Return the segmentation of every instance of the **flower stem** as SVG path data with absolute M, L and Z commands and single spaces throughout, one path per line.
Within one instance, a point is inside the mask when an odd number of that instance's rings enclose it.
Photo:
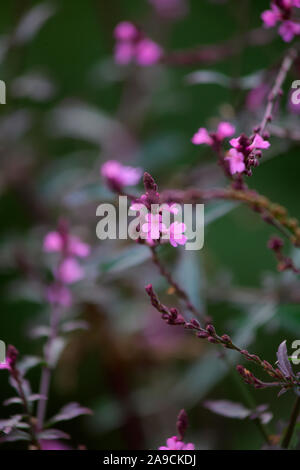
M 57 337 L 58 331 L 58 327 L 60 316 L 60 310 L 57 306 L 53 311 L 51 315 L 51 329 L 49 338 L 47 343 L 45 347 L 45 361 L 47 365 L 43 367 L 41 376 L 40 385 L 40 392 L 41 397 L 38 404 L 37 413 L 37 424 L 38 430 L 42 430 L 46 414 L 47 408 L 47 404 L 52 372 L 51 367 L 49 364 L 50 360 L 50 355 L 51 349 L 53 342 Z
M 294 405 L 290 419 L 290 421 L 282 441 L 281 447 L 287 449 L 289 448 L 290 442 L 292 438 L 297 421 L 300 411 L 300 396 L 298 396 Z
M 150 247 L 152 255 L 152 259 L 153 263 L 157 266 L 159 270 L 161 275 L 166 279 L 170 286 L 172 286 L 176 293 L 179 298 L 183 300 L 186 305 L 187 309 L 194 314 L 197 318 L 201 319 L 205 323 L 212 321 L 202 313 L 194 306 L 185 290 L 175 281 L 170 273 L 166 269 L 159 258 L 156 251 L 156 247 Z
M 28 402 L 23 388 L 22 381 L 20 378 L 19 372 L 17 370 L 13 371 L 12 375 L 15 380 L 17 384 L 18 390 L 19 395 L 22 401 L 24 410 L 26 415 L 26 419 L 29 425 L 30 433 L 32 440 L 32 444 L 33 444 L 35 448 L 40 449 L 40 446 L 38 440 L 36 436 L 36 431 L 29 408 Z

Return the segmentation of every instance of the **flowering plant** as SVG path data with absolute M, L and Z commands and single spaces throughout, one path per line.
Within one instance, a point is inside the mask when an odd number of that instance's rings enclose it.
M 299 358 L 299 317 L 300 221 L 289 213 L 297 214 L 299 119 L 298 93 L 300 16 L 298 0 L 272 0 L 264 11 L 260 0 L 240 3 L 231 13 L 229 1 L 145 0 L 141 8 L 145 15 L 127 4 L 125 16 L 96 7 L 93 16 L 86 5 L 75 8 L 76 30 L 72 29 L 69 10 L 61 9 L 68 26 L 66 36 L 60 36 L 53 57 L 50 42 L 42 39 L 52 32 L 47 20 L 60 21 L 53 4 L 41 2 L 28 11 L 25 4 L 7 38 L 0 38 L 0 62 L 6 64 L 11 104 L 0 117 L 1 157 L 4 163 L 0 183 L 0 212 L 19 215 L 1 233 L 0 254 L 0 287 L 3 292 L 3 322 L 0 346 L 6 345 L 0 368 L 2 411 L 0 422 L 0 445 L 28 450 L 57 450 L 114 447 L 186 451 L 204 448 L 299 448 L 300 385 Z M 196 213 L 198 205 L 205 205 L 205 248 L 190 250 L 190 221 L 178 219 L 187 204 Z M 124 212 L 139 214 L 133 239 L 129 240 L 114 207 L 126 198 Z M 59 60 L 52 76 L 37 71 L 35 47 L 45 47 L 50 61 Z M 235 430 L 239 419 L 249 431 L 249 442 L 245 443 L 240 435 L 235 440 L 219 426 L 224 418 L 231 418 L 230 430 Z M 99 241 L 96 216 L 105 229 L 105 213 L 111 210 L 114 233 L 103 230 Z M 108 48 L 101 56 L 97 29 L 91 19 L 100 22 L 101 38 Z M 204 229 L 197 218 L 195 233 Z M 62 69 L 59 50 L 68 66 Z M 79 23 L 87 34 L 78 34 Z M 176 435 L 173 426 L 177 414 Z M 67 80 L 71 69 L 72 84 Z

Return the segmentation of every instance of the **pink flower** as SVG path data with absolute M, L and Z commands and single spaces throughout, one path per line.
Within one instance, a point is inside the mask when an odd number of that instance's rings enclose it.
M 198 145 L 202 144 L 213 145 L 215 141 L 222 142 L 225 138 L 230 137 L 235 133 L 235 127 L 231 123 L 227 122 L 221 122 L 218 126 L 216 133 L 210 133 L 204 128 L 200 128 L 194 135 L 191 140 L 193 144 Z
M 265 140 L 258 134 L 256 134 L 252 143 L 248 148 L 249 150 L 258 149 L 267 149 L 270 147 L 270 143 L 266 140 Z
M 142 169 L 129 166 L 124 166 L 119 161 L 110 160 L 102 165 L 101 170 L 101 174 L 111 188 L 115 190 L 118 190 L 125 186 L 132 186 L 138 183 L 142 175 Z
M 63 249 L 63 245 L 64 245 L 62 237 L 60 233 L 55 231 L 51 232 L 49 232 L 44 239 L 43 248 L 45 252 L 61 252 Z
M 78 237 L 74 236 L 70 236 L 68 242 L 68 253 L 71 255 L 77 256 L 81 258 L 84 258 L 89 256 L 91 250 L 89 245 L 81 241 Z
M 124 41 L 130 41 L 135 39 L 138 35 L 138 31 L 135 25 L 132 23 L 128 21 L 125 21 L 121 22 L 115 27 L 114 32 L 114 36 L 117 40 Z
M 72 304 L 72 295 L 69 289 L 65 286 L 55 283 L 53 285 L 49 286 L 46 293 L 46 297 L 49 303 L 53 304 L 54 305 L 60 305 L 63 307 L 70 307 Z
M 170 243 L 173 247 L 177 247 L 179 245 L 184 245 L 187 241 L 187 237 L 183 234 L 186 230 L 186 226 L 184 223 L 180 223 L 176 221 L 175 222 L 171 224 L 169 229 Z
M 191 443 L 188 443 L 186 444 L 182 441 L 177 438 L 179 437 L 174 436 L 169 438 L 168 438 L 166 442 L 166 446 L 162 446 L 157 450 L 195 450 L 195 445 Z
M 235 128 L 231 123 L 227 122 L 221 122 L 218 127 L 217 132 L 217 136 L 219 140 L 222 140 L 226 138 L 231 137 L 235 132 Z
M 232 175 L 236 173 L 242 173 L 246 168 L 244 161 L 244 155 L 240 152 L 238 152 L 235 148 L 231 148 L 233 149 L 230 149 L 225 159 L 229 162 L 230 172 Z
M 213 140 L 209 134 L 206 128 L 200 128 L 199 129 L 194 135 L 191 140 L 193 144 L 198 145 L 204 144 L 208 145 L 212 145 L 213 144 Z
M 295 36 L 300 34 L 300 24 L 289 20 L 283 22 L 279 28 L 279 33 L 284 41 L 287 42 L 291 42 L 294 37 Z
M 132 62 L 136 62 L 138 65 L 145 66 L 149 66 L 158 62 L 162 55 L 162 50 L 158 44 L 146 37 L 131 23 L 126 21 L 118 24 L 114 31 L 116 42 L 114 54 L 116 62 L 121 65 L 126 65 Z
M 139 41 L 136 47 L 135 55 L 137 64 L 143 66 L 149 66 L 154 64 L 158 62 L 162 55 L 162 50 L 159 45 L 150 39 L 146 38 Z
M 262 19 L 266 28 L 269 28 L 274 27 L 281 18 L 281 14 L 279 8 L 273 4 L 271 6 L 271 10 L 267 10 L 262 13 L 261 16 Z
M 235 148 L 238 148 L 240 144 L 239 141 L 240 143 L 240 137 L 236 138 L 234 138 L 230 140 L 230 145 Z
M 78 256 L 84 258 L 90 255 L 90 246 L 87 244 L 81 241 L 78 237 L 66 234 L 64 237 L 59 231 L 53 231 L 48 233 L 44 239 L 43 248 L 45 252 L 61 252 L 66 251 L 68 255 Z
M 80 280 L 84 277 L 84 273 L 83 269 L 79 264 L 75 258 L 65 258 L 67 259 L 63 260 L 59 266 L 57 274 L 58 279 L 62 282 L 66 284 L 71 284 Z
M 146 238 L 147 242 L 151 245 L 153 245 L 153 240 L 157 240 L 160 238 L 161 234 L 166 232 L 166 228 L 165 224 L 162 223 L 162 216 L 159 214 L 152 214 L 150 213 L 145 216 L 146 223 L 142 225 L 142 231 L 145 235 L 146 233 Z

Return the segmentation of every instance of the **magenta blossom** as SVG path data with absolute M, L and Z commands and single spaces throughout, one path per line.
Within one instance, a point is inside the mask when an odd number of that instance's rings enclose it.
M 235 148 L 239 150 L 244 150 L 244 149 L 249 152 L 250 152 L 255 149 L 267 149 L 270 147 L 270 143 L 266 140 L 262 138 L 259 134 L 256 134 L 251 144 L 245 146 L 244 143 L 244 138 L 242 138 L 242 136 L 230 140 L 230 144 Z
M 238 173 L 242 173 L 246 168 L 244 161 L 244 155 L 240 152 L 238 152 L 235 148 L 231 148 L 233 149 L 230 149 L 225 158 L 225 160 L 229 162 L 229 167 L 231 175 Z
M 136 27 L 133 23 L 126 21 L 122 21 L 124 22 L 121 22 L 115 27 L 114 34 L 115 39 L 122 41 L 130 41 L 134 40 L 138 37 L 139 33 L 137 28 Z
M 195 450 L 195 445 L 192 443 L 188 443 L 186 444 L 182 441 L 177 438 L 179 437 L 174 436 L 169 438 L 168 438 L 166 442 L 166 446 L 162 446 L 157 450 Z
M 170 243 L 173 247 L 177 247 L 179 245 L 185 245 L 187 241 L 187 237 L 183 234 L 186 230 L 186 226 L 184 223 L 180 223 L 176 221 L 170 225 L 169 231 Z
M 114 35 L 116 40 L 115 51 L 115 61 L 120 65 L 127 65 L 133 62 L 141 66 L 148 66 L 158 63 L 162 55 L 162 50 L 158 44 L 143 35 L 133 23 L 125 21 L 117 25 L 114 31 Z
M 279 27 L 278 31 L 280 35 L 285 42 L 289 42 L 293 40 L 294 37 L 300 34 L 300 24 L 293 20 L 293 7 L 300 8 L 300 0 L 282 0 L 281 2 L 277 1 L 276 4 L 273 0 L 270 5 L 271 9 L 264 11 L 261 15 L 265 28 L 272 28 L 279 22 L 281 23 Z
M 264 23 L 264 26 L 268 28 L 274 27 L 281 18 L 281 12 L 279 8 L 275 5 L 271 3 L 271 10 L 265 10 L 261 15 L 261 17 Z
M 154 240 L 158 240 L 160 238 L 161 234 L 166 232 L 167 231 L 166 227 L 164 223 L 162 223 L 162 215 L 160 214 L 154 214 L 148 213 L 145 217 L 145 221 L 146 221 L 142 226 L 142 233 L 146 235 L 146 239 L 148 244 L 150 244 L 151 247 L 154 243 Z
M 293 21 L 284 21 L 279 28 L 279 33 L 284 41 L 288 42 L 292 41 L 294 37 L 300 34 L 300 24 Z
M 80 280 L 84 277 L 84 271 L 75 258 L 65 258 L 60 264 L 57 271 L 57 279 L 63 283 L 66 284 L 71 284 L 76 282 Z
M 138 42 L 136 47 L 135 54 L 135 58 L 138 65 L 143 66 L 150 66 L 157 63 L 160 59 L 162 55 L 162 50 L 159 45 L 150 39 L 144 38 Z
M 266 140 L 265 140 L 258 134 L 256 134 L 251 145 L 247 148 L 249 148 L 249 150 L 260 149 L 267 149 L 270 147 L 270 143 Z
M 110 188 L 116 191 L 122 190 L 121 189 L 126 186 L 132 186 L 137 184 L 142 176 L 142 169 L 129 166 L 124 166 L 119 161 L 110 160 L 102 165 L 101 170 L 101 174 Z
M 53 283 L 52 285 L 48 287 L 46 293 L 46 297 L 49 303 L 54 304 L 60 305 L 63 307 L 70 307 L 72 304 L 72 295 L 70 290 L 66 286 L 62 285 L 59 283 Z
M 66 234 L 61 233 L 57 231 L 53 231 L 48 233 L 44 239 L 43 247 L 45 252 L 66 252 L 67 255 L 77 256 L 83 258 L 89 256 L 90 252 L 90 247 L 85 243 L 81 241 L 78 237 Z
M 194 135 L 191 140 L 193 144 L 197 145 L 204 144 L 212 146 L 217 143 L 221 143 L 224 139 L 232 136 L 235 132 L 235 127 L 231 123 L 227 122 L 221 122 L 218 126 L 216 133 L 209 133 L 206 128 L 200 128 Z

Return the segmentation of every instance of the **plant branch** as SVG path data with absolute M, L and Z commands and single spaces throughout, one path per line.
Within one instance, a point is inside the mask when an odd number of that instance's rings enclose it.
M 300 396 L 298 396 L 294 405 L 290 419 L 289 424 L 284 436 L 281 446 L 283 448 L 288 449 L 291 441 L 300 411 Z
M 157 254 L 156 247 L 150 247 L 152 258 L 153 263 L 158 267 L 160 273 L 167 281 L 170 286 L 173 287 L 178 297 L 183 300 L 188 310 L 194 315 L 198 318 L 202 320 L 204 324 L 211 322 L 210 318 L 206 316 L 195 307 L 191 301 L 188 295 L 185 291 L 173 278 L 170 272 L 169 273 L 162 263 Z

